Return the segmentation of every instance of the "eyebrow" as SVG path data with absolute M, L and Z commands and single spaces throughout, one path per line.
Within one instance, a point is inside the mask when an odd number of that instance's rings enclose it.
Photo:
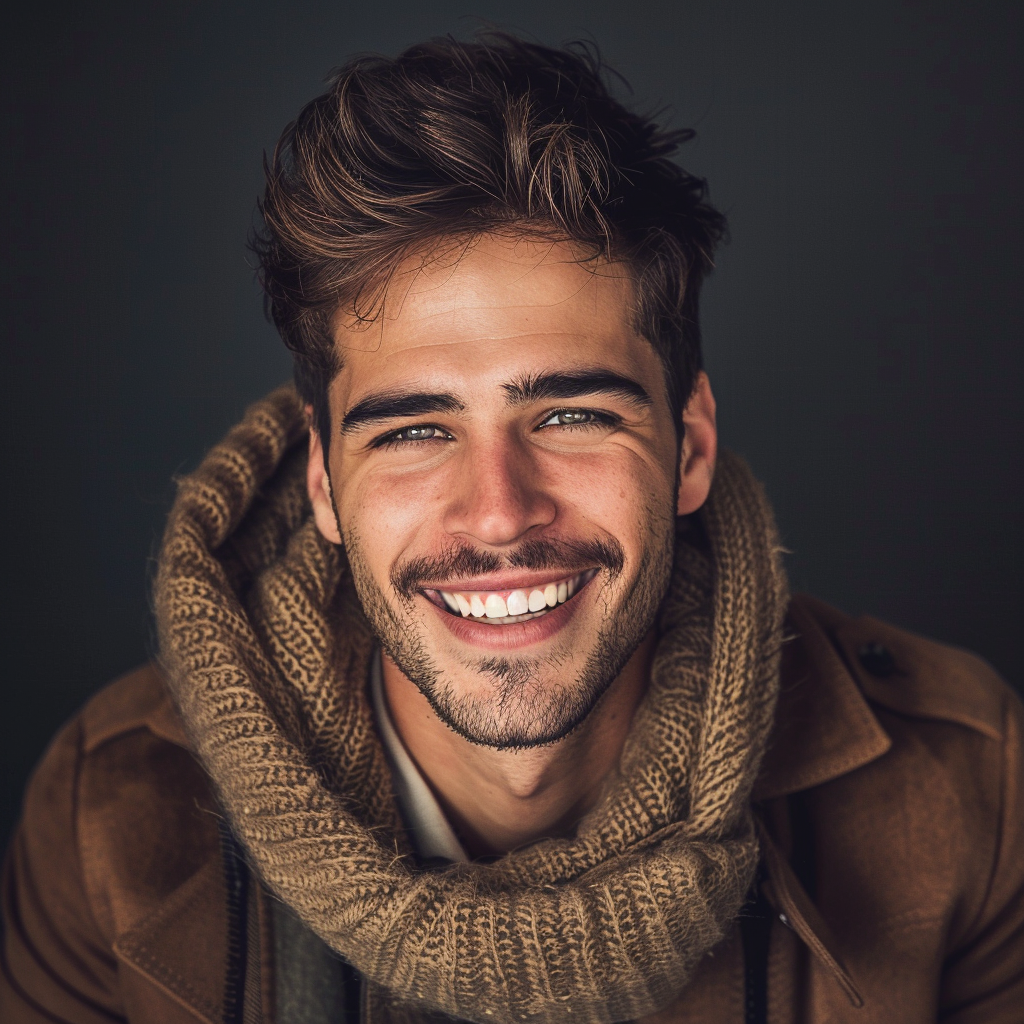
M 344 416 L 341 425 L 341 433 L 347 433 L 379 421 L 438 412 L 458 412 L 465 408 L 462 402 L 453 394 L 444 392 L 418 392 L 398 390 L 374 393 L 361 400 Z
M 600 394 L 616 396 L 642 408 L 650 408 L 653 404 L 652 398 L 641 384 L 633 379 L 605 369 L 590 369 L 575 371 L 553 371 L 523 376 L 502 385 L 510 404 L 517 405 L 548 399 L 568 399 Z
M 633 379 L 605 369 L 554 371 L 525 375 L 501 385 L 509 405 L 522 405 L 547 399 L 568 399 L 600 394 L 618 396 L 642 408 L 649 408 L 654 403 L 645 388 Z M 464 412 L 465 404 L 451 392 L 431 392 L 391 390 L 371 394 L 360 401 L 344 416 L 341 425 L 341 433 L 349 433 L 377 422 L 438 412 Z

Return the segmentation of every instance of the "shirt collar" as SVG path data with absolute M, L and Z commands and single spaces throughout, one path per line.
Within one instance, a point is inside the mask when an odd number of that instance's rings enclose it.
M 468 858 L 437 800 L 401 740 L 390 717 L 383 685 L 381 656 L 378 649 L 371 657 L 370 676 L 371 701 L 379 734 L 392 769 L 395 790 L 400 812 L 409 832 L 414 848 L 421 859 L 427 861 L 440 859 L 452 862 L 467 862 Z

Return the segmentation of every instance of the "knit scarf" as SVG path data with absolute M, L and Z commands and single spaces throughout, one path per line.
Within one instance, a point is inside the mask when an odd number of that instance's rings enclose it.
M 640 1018 L 670 1003 L 740 911 L 759 855 L 748 801 L 774 711 L 786 588 L 772 515 L 760 488 L 739 458 L 723 453 L 698 527 L 678 536 L 672 580 L 662 608 L 649 689 L 635 717 L 618 766 L 598 802 L 568 838 L 546 839 L 490 862 L 419 870 L 402 831 L 386 760 L 374 727 L 366 685 L 374 641 L 351 582 L 344 551 L 322 539 L 312 520 L 305 489 L 306 423 L 294 390 L 285 386 L 258 403 L 180 486 L 164 537 L 155 591 L 161 656 L 191 742 L 219 792 L 225 812 L 264 884 L 367 978 L 375 1020 L 410 1021 L 441 1013 L 483 1024 L 532 1024 L 570 1020 L 596 1024 Z

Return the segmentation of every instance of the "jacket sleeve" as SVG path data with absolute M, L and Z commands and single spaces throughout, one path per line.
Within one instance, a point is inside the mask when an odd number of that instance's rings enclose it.
M 1024 1017 L 1024 745 L 1024 710 L 1019 699 L 1007 687 L 1004 717 L 1002 770 L 996 854 L 982 911 L 967 940 L 948 957 L 944 970 L 940 1006 L 940 1020 L 949 1024 L 1018 1024 Z
M 36 771 L 27 789 L 23 814 L 8 852 L 2 879 L 3 946 L 0 950 L 0 1020 L 7 1024 L 106 1024 L 124 1020 L 117 994 L 117 964 L 110 947 L 93 918 L 87 898 L 80 863 L 76 822 L 76 792 L 81 760 L 81 720 L 75 719 L 57 735 Z

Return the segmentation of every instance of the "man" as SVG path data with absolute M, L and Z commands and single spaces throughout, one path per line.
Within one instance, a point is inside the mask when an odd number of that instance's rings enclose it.
M 770 508 L 742 462 L 717 450 L 714 399 L 700 360 L 697 294 L 725 225 L 698 181 L 668 159 L 685 134 L 664 132 L 611 100 L 590 57 L 496 37 L 472 44 L 438 40 L 391 60 L 355 60 L 287 131 L 270 168 L 257 249 L 271 312 L 295 358 L 297 387 L 269 395 L 182 484 L 164 541 L 156 589 L 161 658 L 102 691 L 58 737 L 35 775 L 7 865 L 1 1007 L 4 1021 L 771 1021 L 1019 1021 L 1024 1003 L 1024 837 L 1019 702 L 981 661 L 869 619 L 854 620 L 809 598 L 788 599 Z

